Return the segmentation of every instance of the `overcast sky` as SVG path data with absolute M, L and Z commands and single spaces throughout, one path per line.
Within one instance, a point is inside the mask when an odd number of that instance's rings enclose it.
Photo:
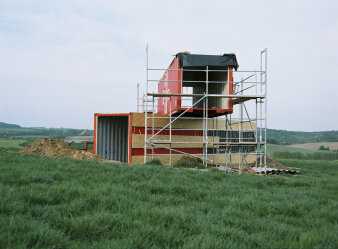
M 0 121 L 28 126 L 86 128 L 94 113 L 105 112 L 115 113 L 136 111 L 136 83 L 144 84 L 145 74 L 145 46 L 149 43 L 149 62 L 151 67 L 167 67 L 175 54 L 181 51 L 204 54 L 236 53 L 241 70 L 250 69 L 259 69 L 259 51 L 267 47 L 269 54 L 268 127 L 278 129 L 311 131 L 328 130 L 338 130 L 338 1 L 313 1 L 309 0 L 303 1 L 227 1 L 223 0 L 193 1 L 165 1 L 61 0 L 48 1 L 14 0 L 0 0 Z

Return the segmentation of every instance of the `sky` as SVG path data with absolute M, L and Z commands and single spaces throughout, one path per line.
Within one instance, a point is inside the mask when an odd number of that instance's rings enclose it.
M 136 101 L 137 83 L 141 84 L 141 92 L 145 84 L 145 47 L 149 45 L 149 66 L 153 68 L 166 68 L 175 54 L 181 51 L 202 54 L 236 53 L 240 70 L 259 70 L 259 53 L 263 48 L 268 48 L 268 127 L 274 129 L 309 131 L 338 130 L 338 1 L 287 0 L 279 1 L 239 1 L 215 0 L 175 1 L 145 0 L 141 1 L 89 0 L 0 0 L 0 121 L 28 127 L 45 127 L 92 128 L 92 120 L 94 113 L 119 113 L 136 111 Z

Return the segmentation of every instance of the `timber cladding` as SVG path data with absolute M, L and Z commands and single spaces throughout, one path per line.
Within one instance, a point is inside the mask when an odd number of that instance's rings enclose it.
M 172 123 L 172 129 L 203 129 L 203 124 L 202 119 L 178 119 Z M 169 124 L 170 120 L 169 116 L 167 115 L 154 114 L 155 119 L 152 119 L 153 114 L 148 112 L 148 118 L 147 127 L 150 128 L 154 127 L 157 128 L 162 128 L 168 124 Z M 145 127 L 145 113 L 131 113 L 132 117 L 132 127 Z M 226 121 L 213 118 L 208 120 L 208 129 L 225 130 L 226 126 Z M 242 129 L 247 130 L 256 128 L 254 122 L 247 122 L 243 122 L 242 125 Z M 231 126 L 233 130 L 238 130 L 240 123 L 237 121 L 232 121 Z M 172 121 L 173 119 L 176 117 L 172 117 Z M 152 124 L 154 120 L 154 125 Z M 229 127 L 229 121 L 228 124 Z
M 226 155 L 208 155 L 208 159 L 213 160 L 213 164 L 220 164 L 225 165 L 227 160 Z M 154 155 L 153 157 L 148 155 L 147 157 L 147 161 L 149 161 L 153 159 L 158 159 L 160 160 L 162 164 L 169 164 L 170 159 L 170 155 Z M 144 162 L 144 157 L 142 156 L 134 156 L 133 155 L 131 164 L 143 164 Z M 232 155 L 231 158 L 231 162 L 228 164 L 236 167 L 238 167 L 240 156 L 238 155 Z M 173 154 L 175 155 L 171 155 L 171 161 L 173 165 L 185 155 L 177 155 Z M 249 155 L 245 158 L 247 163 L 251 163 L 255 162 L 256 156 L 254 155 Z M 195 156 L 198 156 L 202 158 L 202 154 L 198 154 Z
M 176 135 L 172 136 L 172 148 L 203 148 L 203 136 L 181 136 Z M 136 134 L 132 134 L 132 148 L 144 148 L 145 141 L 145 137 L 144 135 Z M 157 135 L 153 141 L 156 143 L 159 143 L 164 146 L 169 147 L 170 144 L 165 142 L 170 140 L 170 136 L 168 135 Z M 219 142 L 219 138 L 220 137 L 217 136 L 213 137 L 208 137 L 208 142 L 210 143 L 207 148 L 211 148 L 213 147 L 212 142 Z M 153 147 L 149 144 L 147 148 L 151 148 Z M 150 139 L 151 135 L 147 137 Z
M 159 146 L 148 144 L 147 149 L 147 161 L 154 159 L 158 159 L 164 164 L 169 164 L 170 160 L 174 164 L 185 155 L 177 152 L 178 151 L 202 157 L 203 149 L 203 119 L 178 119 L 171 124 L 171 147 L 173 150 L 170 157 L 170 151 L 160 146 L 170 147 L 170 143 L 165 143 L 170 141 L 170 131 L 168 125 L 164 130 L 160 130 L 170 123 L 170 116 L 157 114 L 148 113 L 147 132 L 147 139 L 149 139 L 154 135 L 155 135 L 151 141 Z M 145 113 L 131 113 L 132 119 L 132 155 L 131 164 L 140 164 L 144 163 L 145 124 Z M 227 159 L 225 154 L 218 154 L 220 146 L 218 143 L 221 139 L 219 131 L 224 131 L 226 128 L 226 121 L 221 119 L 214 119 L 208 119 L 208 130 L 215 130 L 210 134 L 208 134 L 208 144 L 207 148 L 213 150 L 215 155 L 209 154 L 208 158 L 214 161 L 214 164 L 225 164 Z M 255 123 L 243 122 L 240 129 L 247 130 L 252 130 L 256 128 Z M 240 123 L 232 120 L 231 125 L 232 130 L 238 131 L 240 127 Z M 240 156 L 236 155 L 231 155 L 231 164 L 238 164 Z M 246 162 L 254 162 L 256 156 L 252 155 L 248 155 L 246 158 Z M 228 131 L 229 129 L 229 120 L 228 122 Z

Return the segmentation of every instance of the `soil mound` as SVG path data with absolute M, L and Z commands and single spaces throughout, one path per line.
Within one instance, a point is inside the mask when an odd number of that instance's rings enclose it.
M 267 160 L 266 161 L 267 167 L 272 168 L 279 169 L 283 169 L 287 170 L 290 169 L 286 166 L 274 160 L 275 159 L 271 156 L 267 156 Z M 257 163 L 259 167 L 260 164 L 260 159 L 257 159 Z M 264 166 L 264 157 L 262 157 L 262 163 Z M 251 166 L 255 166 L 253 163 Z
M 203 161 L 199 158 L 188 156 L 182 156 L 181 159 L 179 159 L 177 163 L 186 163 L 199 164 L 203 164 Z
M 24 154 L 34 154 L 40 156 L 45 156 L 57 158 L 67 157 L 68 158 L 87 160 L 105 160 L 100 156 L 94 154 L 90 152 L 78 150 L 73 148 L 66 142 L 62 140 L 54 139 L 41 138 L 36 140 L 32 143 L 18 152 Z

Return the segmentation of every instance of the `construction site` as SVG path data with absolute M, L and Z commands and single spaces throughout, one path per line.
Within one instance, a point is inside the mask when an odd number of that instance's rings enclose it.
M 177 53 L 167 68 L 158 68 L 149 66 L 148 46 L 146 52 L 146 76 L 143 93 L 140 95 L 140 84 L 137 84 L 137 112 L 123 113 L 94 113 L 94 153 L 108 160 L 113 160 L 133 164 L 142 164 L 157 158 L 162 164 L 172 166 L 183 157 L 197 158 L 206 167 L 216 167 L 225 171 L 242 171 L 249 166 L 257 170 L 267 169 L 266 137 L 267 117 L 267 50 L 265 49 L 259 53 L 259 69 L 251 70 L 240 70 L 235 54 L 210 55 L 192 54 L 188 52 Z

